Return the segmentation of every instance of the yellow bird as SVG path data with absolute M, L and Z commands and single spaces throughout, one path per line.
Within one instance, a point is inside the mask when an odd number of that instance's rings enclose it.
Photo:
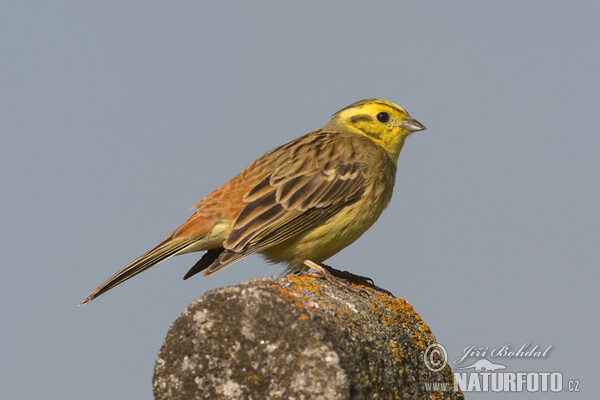
M 197 210 L 190 218 L 155 247 L 130 263 L 111 277 L 81 302 L 85 304 L 119 284 L 171 256 L 199 251 L 207 251 L 183 278 L 186 279 L 201 271 L 208 276 L 251 254 L 260 253 L 270 261 L 287 263 L 289 271 L 304 271 L 309 267 L 327 276 L 320 263 L 337 253 L 360 237 L 378 218 L 391 200 L 395 179 L 397 160 L 407 135 L 426 129 L 402 108 L 388 101 L 377 99 L 366 99 L 354 103 L 335 113 L 325 126 L 266 153 L 229 181 L 208 195 L 194 206 Z

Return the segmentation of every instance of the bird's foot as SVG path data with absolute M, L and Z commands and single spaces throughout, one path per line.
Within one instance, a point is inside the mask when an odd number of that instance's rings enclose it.
M 372 279 L 367 277 L 353 274 L 347 271 L 341 271 L 326 265 L 316 263 L 310 260 L 306 260 L 302 263 L 316 272 L 303 271 L 305 275 L 311 276 L 324 279 L 331 283 L 337 287 L 349 290 L 356 293 L 360 293 L 364 291 L 349 284 L 356 284 L 371 287 L 375 287 Z

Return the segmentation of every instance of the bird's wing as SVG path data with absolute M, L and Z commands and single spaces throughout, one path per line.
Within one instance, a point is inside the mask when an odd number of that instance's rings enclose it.
M 327 136 L 311 138 L 289 144 L 273 173 L 249 190 L 244 199 L 246 204 L 233 223 L 231 232 L 223 245 L 224 249 L 210 265 L 203 265 L 205 276 L 213 273 L 244 257 L 280 243 L 326 220 L 348 205 L 358 200 L 363 194 L 366 184 L 366 165 L 361 159 L 351 140 L 341 141 L 330 141 Z

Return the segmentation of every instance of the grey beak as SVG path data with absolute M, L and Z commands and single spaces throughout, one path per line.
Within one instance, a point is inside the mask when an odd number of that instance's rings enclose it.
M 412 117 L 408 117 L 399 124 L 401 128 L 410 132 L 414 132 L 421 131 L 426 129 L 426 127 Z

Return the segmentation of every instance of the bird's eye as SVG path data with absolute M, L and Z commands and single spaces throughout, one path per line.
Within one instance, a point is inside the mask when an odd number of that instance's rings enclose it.
M 379 112 L 376 117 L 378 121 L 383 122 L 381 123 L 386 123 L 388 122 L 390 118 L 388 113 L 386 112 Z

